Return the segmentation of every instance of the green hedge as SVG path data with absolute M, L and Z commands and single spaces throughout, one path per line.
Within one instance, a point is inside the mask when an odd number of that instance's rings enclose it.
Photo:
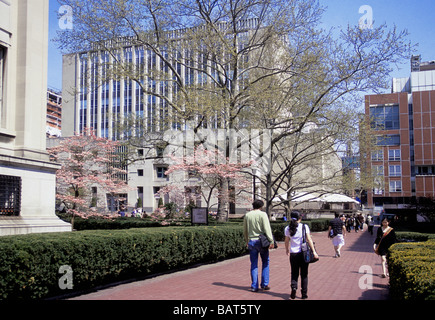
M 399 243 L 392 246 L 388 256 L 388 262 L 390 277 L 390 294 L 393 299 L 408 300 L 435 300 L 435 239 L 429 239 L 428 241 L 415 243 Z
M 140 228 L 161 227 L 161 223 L 158 222 L 140 218 L 125 217 L 121 217 L 113 219 L 107 219 L 100 217 L 91 217 L 87 219 L 77 218 L 74 219 L 74 229 L 78 231 L 89 230 L 106 230 Z
M 317 232 L 324 231 L 328 230 L 329 224 L 330 219 L 312 219 L 314 220 L 310 220 L 302 221 L 302 223 L 307 224 L 312 232 Z M 271 222 L 272 233 L 277 241 L 283 241 L 285 240 L 285 236 L 284 232 L 285 228 L 290 224 L 287 222 Z
M 430 239 L 435 239 L 435 234 L 428 233 L 424 233 L 408 231 L 396 231 L 396 236 L 398 241 L 401 242 L 422 242 L 426 241 Z
M 243 228 L 239 226 L 218 226 L 216 227 L 176 227 L 116 230 L 87 231 L 53 234 L 35 234 L 0 238 L 0 299 L 41 299 L 71 292 L 59 289 L 59 279 L 64 275 L 59 273 L 59 267 L 66 265 L 72 267 L 74 291 L 86 290 L 110 283 L 133 278 L 204 262 L 209 262 L 242 255 L 247 251 L 243 238 Z

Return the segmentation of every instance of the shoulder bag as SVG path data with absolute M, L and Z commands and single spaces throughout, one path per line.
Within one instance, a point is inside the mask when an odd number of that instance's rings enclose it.
M 259 239 L 261 243 L 261 246 L 264 248 L 269 248 L 271 243 L 270 242 L 267 237 L 263 234 L 260 234 Z
M 376 245 L 375 253 L 379 255 L 380 255 L 379 251 L 380 245 L 382 241 L 393 229 L 394 228 L 389 227 L 383 234 L 377 246 Z
M 318 261 L 320 259 L 314 257 L 314 254 L 306 240 L 306 226 L 304 223 L 302 226 L 302 240 L 301 249 L 303 254 L 304 260 L 307 263 L 313 263 Z M 314 247 L 314 242 L 313 245 Z

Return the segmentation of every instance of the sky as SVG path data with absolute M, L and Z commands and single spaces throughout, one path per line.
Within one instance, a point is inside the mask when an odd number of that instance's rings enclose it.
M 391 27 L 395 24 L 399 30 L 407 29 L 409 33 L 409 39 L 412 44 L 418 44 L 416 54 L 421 55 L 422 61 L 428 61 L 435 60 L 435 21 L 434 17 L 435 9 L 435 0 L 319 0 L 321 5 L 327 7 L 322 20 L 323 24 L 326 29 L 333 27 L 337 29 L 346 28 L 348 24 L 353 25 L 358 25 L 360 18 L 368 14 L 368 11 L 359 12 L 362 6 L 370 6 L 372 13 L 374 27 L 378 26 L 384 23 Z M 62 55 L 55 43 L 51 40 L 56 36 L 56 32 L 60 30 L 58 15 L 59 7 L 57 0 L 49 0 L 50 4 L 50 34 L 48 72 L 48 87 L 60 91 L 62 90 Z M 406 61 L 401 65 L 397 66 L 390 77 L 408 77 L 410 73 L 410 61 Z

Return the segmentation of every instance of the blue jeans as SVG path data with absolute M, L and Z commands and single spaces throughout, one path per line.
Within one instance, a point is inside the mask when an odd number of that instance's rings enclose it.
M 262 262 L 261 289 L 269 285 L 269 248 L 262 248 L 260 240 L 250 240 L 248 244 L 248 248 L 250 252 L 251 270 L 251 282 L 252 280 L 251 289 L 257 290 L 259 286 L 258 279 L 258 255 L 260 255 Z

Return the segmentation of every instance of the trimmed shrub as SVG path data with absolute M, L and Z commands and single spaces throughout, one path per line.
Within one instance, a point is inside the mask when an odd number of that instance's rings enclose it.
M 302 221 L 303 224 L 307 224 L 312 232 L 320 232 L 328 230 L 329 224 L 330 219 L 316 219 L 312 220 L 308 220 Z M 285 235 L 284 231 L 285 229 L 289 224 L 289 222 L 271 222 L 271 224 L 272 232 L 274 236 L 276 241 L 284 241 L 285 239 Z
M 35 234 L 0 238 L 0 299 L 42 299 L 68 293 L 59 289 L 59 280 L 63 274 L 59 274 L 59 268 L 65 265 L 72 268 L 73 291 L 87 290 L 103 285 L 119 281 L 136 278 L 204 262 L 209 262 L 239 256 L 247 252 L 243 237 L 243 228 L 239 226 L 219 226 L 217 227 L 176 227 L 117 230 L 84 231 L 54 234 Z
M 418 300 L 435 300 L 435 239 L 431 239 L 425 242 L 413 243 L 399 243 L 392 246 L 388 256 L 388 261 L 390 276 L 390 294 L 393 299 Z
M 422 242 L 426 241 L 430 239 L 435 239 L 435 234 L 406 231 L 396 231 L 396 236 L 399 242 Z

